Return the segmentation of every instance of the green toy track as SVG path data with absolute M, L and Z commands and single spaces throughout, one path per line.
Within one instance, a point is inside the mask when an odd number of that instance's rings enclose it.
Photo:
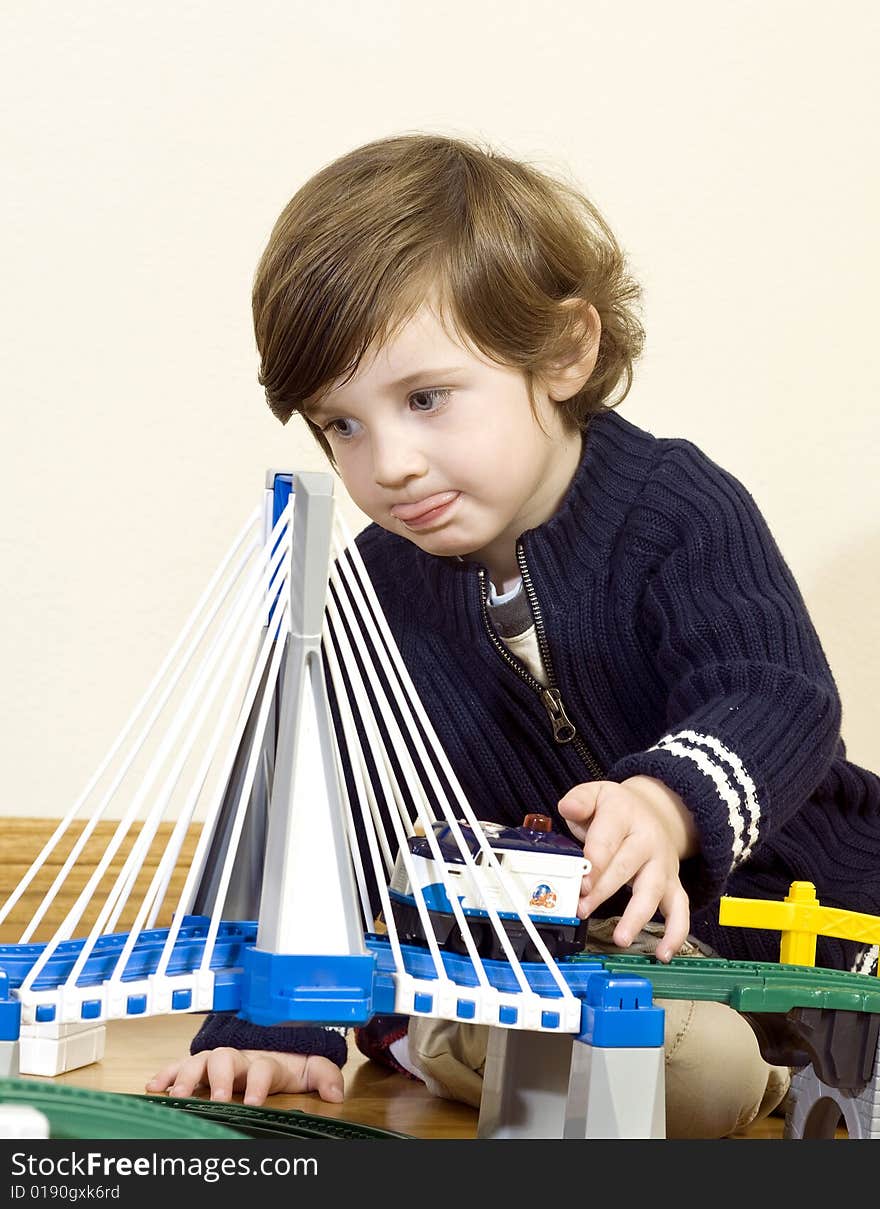
M 0 1078 L 0 1103 L 31 1107 L 44 1114 L 49 1121 L 50 1137 L 56 1139 L 242 1139 L 243 1135 L 222 1124 L 171 1112 L 156 1104 L 144 1102 L 144 1098 L 22 1079 Z
M 873 1013 L 880 1013 L 880 978 L 825 968 L 678 956 L 667 964 L 660 963 L 653 957 L 635 954 L 615 955 L 589 955 L 568 958 L 573 963 L 600 960 L 608 974 L 640 976 L 651 981 L 655 998 L 709 1000 L 726 1003 L 739 1012 L 767 1012 L 784 1013 L 798 1007 Z
M 151 1103 L 172 1107 L 192 1117 L 224 1123 L 240 1134 L 251 1137 L 294 1137 L 308 1139 L 366 1140 L 395 1139 L 412 1140 L 412 1136 L 361 1124 L 314 1115 L 298 1110 L 284 1110 L 250 1106 L 238 1103 L 222 1103 L 192 1098 L 177 1098 L 161 1096 L 133 1097 Z
M 322 1140 L 412 1139 L 407 1135 L 358 1124 L 322 1117 L 295 1110 L 289 1111 L 194 1099 L 112 1093 L 22 1079 L 2 1078 L 0 1082 L 0 1104 L 15 1104 L 34 1108 L 48 1117 L 51 1139 L 172 1139 L 243 1140 L 259 1137 L 283 1137 Z

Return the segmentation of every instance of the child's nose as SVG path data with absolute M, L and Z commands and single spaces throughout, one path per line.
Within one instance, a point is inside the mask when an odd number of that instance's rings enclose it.
M 417 445 L 405 439 L 399 432 L 373 442 L 374 477 L 377 485 L 390 489 L 400 487 L 413 478 L 421 477 L 427 470 L 427 460 Z

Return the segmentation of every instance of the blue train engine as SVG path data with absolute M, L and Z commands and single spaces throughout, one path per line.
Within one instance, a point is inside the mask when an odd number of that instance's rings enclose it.
M 476 869 L 476 877 L 469 868 L 448 822 L 434 822 L 433 831 L 449 887 L 456 894 L 480 957 L 506 960 L 506 955 L 488 913 L 487 900 L 496 911 L 517 958 L 522 961 L 542 960 L 521 918 L 527 914 L 552 956 L 560 957 L 580 952 L 585 944 L 587 923 L 576 916 L 582 878 L 591 868 L 580 846 L 572 839 L 551 831 L 552 821 L 547 815 L 526 815 L 522 826 L 512 827 L 481 821 L 480 826 L 513 894 L 506 893 L 496 869 L 486 858 L 477 835 L 464 821 L 458 824 Z M 428 910 L 438 945 L 459 953 L 468 952 L 427 837 L 418 833 L 407 840 L 417 886 Z M 403 942 L 425 944 L 425 936 L 412 887 L 402 858 L 399 854 L 388 887 L 399 936 Z

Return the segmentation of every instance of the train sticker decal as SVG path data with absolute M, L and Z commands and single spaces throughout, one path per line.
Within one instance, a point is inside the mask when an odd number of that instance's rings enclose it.
M 529 899 L 529 906 L 551 910 L 555 908 L 557 899 L 556 893 L 551 886 L 545 883 L 541 883 L 534 888 Z

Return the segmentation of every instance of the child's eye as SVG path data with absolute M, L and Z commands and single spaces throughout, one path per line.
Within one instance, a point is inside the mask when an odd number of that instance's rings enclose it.
M 409 397 L 409 402 L 415 411 L 430 412 L 438 409 L 446 403 L 451 393 L 450 389 L 438 388 L 414 392 Z
M 357 434 L 360 425 L 359 421 L 349 418 L 338 418 L 327 423 L 321 430 L 322 434 L 335 436 L 345 439 L 349 439 Z

